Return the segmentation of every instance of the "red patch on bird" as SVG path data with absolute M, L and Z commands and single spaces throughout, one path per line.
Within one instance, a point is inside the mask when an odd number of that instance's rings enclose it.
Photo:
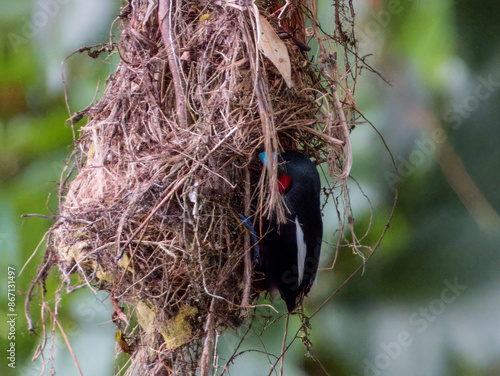
M 289 190 L 291 186 L 292 182 L 292 180 L 290 176 L 283 174 L 278 176 L 278 188 L 280 193 L 283 194 L 287 193 Z

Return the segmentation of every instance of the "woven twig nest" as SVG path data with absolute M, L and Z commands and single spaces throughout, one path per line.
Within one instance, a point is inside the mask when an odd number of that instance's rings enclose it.
M 133 354 L 128 374 L 191 374 L 198 368 L 205 345 L 201 370 L 206 373 L 213 331 L 239 325 L 258 295 L 252 288 L 249 233 L 239 216 L 280 216 L 281 198 L 276 189 L 276 166 L 273 160 L 265 172 L 255 155 L 261 150 L 271 153 L 297 148 L 319 163 L 326 162 L 330 173 L 339 186 L 345 186 L 351 164 L 349 133 L 354 121 L 353 89 L 359 61 L 347 51 L 355 50 L 351 9 L 340 0 L 335 8 L 338 21 L 335 36 L 325 36 L 317 23 L 315 0 L 294 6 L 278 17 L 277 4 L 267 8 L 253 5 L 224 4 L 204 7 L 178 1 L 160 1 L 158 11 L 150 9 L 148 1 L 131 2 L 120 14 L 122 33 L 116 48 L 122 59 L 114 75 L 110 77 L 103 97 L 86 112 L 89 120 L 82 128 L 74 150 L 71 172 L 76 171 L 75 179 L 64 178 L 60 196 L 59 218 L 50 231 L 45 268 L 56 264 L 67 282 L 68 275 L 77 272 L 88 285 L 109 291 L 115 309 L 114 320 L 124 337 L 116 337 L 124 350 Z M 309 43 L 316 41 L 320 45 L 316 58 L 311 60 L 303 49 L 307 34 Z M 276 41 L 268 27 L 278 31 L 285 29 L 291 38 Z M 290 76 L 280 65 L 279 59 L 290 60 Z M 280 50 L 277 56 L 266 50 L 265 43 Z M 344 62 L 340 68 L 335 51 L 341 52 Z M 306 15 L 312 26 L 306 30 L 303 23 Z

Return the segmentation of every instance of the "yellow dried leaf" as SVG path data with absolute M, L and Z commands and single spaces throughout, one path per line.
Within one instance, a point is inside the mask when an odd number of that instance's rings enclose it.
M 148 335 L 154 333 L 154 322 L 156 317 L 156 313 L 143 302 L 139 300 L 136 306 L 137 313 L 137 317 L 139 324 Z
M 105 281 L 110 283 L 114 282 L 114 276 L 112 272 L 110 271 L 104 271 L 102 267 L 99 264 L 96 274 L 96 276 L 99 280 L 99 282 Z
M 163 337 L 165 342 L 164 347 L 166 349 L 174 349 L 179 347 L 190 341 L 192 336 L 192 332 L 190 323 L 187 320 L 189 316 L 197 313 L 197 307 L 188 307 L 181 309 L 175 317 L 163 323 L 155 322 L 157 316 L 155 310 L 148 307 L 143 301 L 138 301 L 136 306 L 138 323 L 146 333 L 148 336 L 158 331 Z
M 164 345 L 166 349 L 174 349 L 179 347 L 183 345 L 191 340 L 192 334 L 191 326 L 187 319 L 189 316 L 197 313 L 197 307 L 187 307 L 180 310 L 176 317 L 168 321 L 166 325 L 161 325 L 160 331 L 165 341 L 165 345 Z
M 209 13 L 205 14 L 204 14 L 200 17 L 200 21 L 205 21 L 211 18 L 211 14 Z
M 134 273 L 134 271 L 130 266 L 130 259 L 127 253 L 124 253 L 122 257 L 118 260 L 118 266 L 119 264 L 122 268 L 126 268 L 129 271 L 133 273 Z
M 115 339 L 118 344 L 123 352 L 127 354 L 131 354 L 131 350 L 130 347 L 126 341 L 122 331 L 121 330 L 117 330 L 117 331 L 115 334 Z

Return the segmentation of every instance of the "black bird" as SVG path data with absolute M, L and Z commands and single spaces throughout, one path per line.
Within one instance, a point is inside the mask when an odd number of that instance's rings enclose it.
M 320 203 L 320 178 L 316 167 L 312 161 L 302 153 L 295 151 L 287 151 L 278 155 L 278 184 L 280 193 L 284 196 L 286 222 L 279 225 L 275 219 L 264 220 L 259 246 L 260 256 L 259 264 L 256 268 L 264 273 L 269 288 L 277 287 L 282 298 L 286 303 L 288 311 L 292 312 L 310 290 L 315 278 L 319 262 L 323 230 Z M 260 152 L 259 157 L 267 165 L 267 155 Z

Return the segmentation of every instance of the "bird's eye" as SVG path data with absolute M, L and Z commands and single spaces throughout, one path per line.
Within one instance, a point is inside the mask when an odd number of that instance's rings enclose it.
M 282 174 L 278 176 L 278 187 L 279 191 L 281 194 L 285 194 L 290 190 L 292 182 L 292 180 L 290 176 L 283 174 Z

